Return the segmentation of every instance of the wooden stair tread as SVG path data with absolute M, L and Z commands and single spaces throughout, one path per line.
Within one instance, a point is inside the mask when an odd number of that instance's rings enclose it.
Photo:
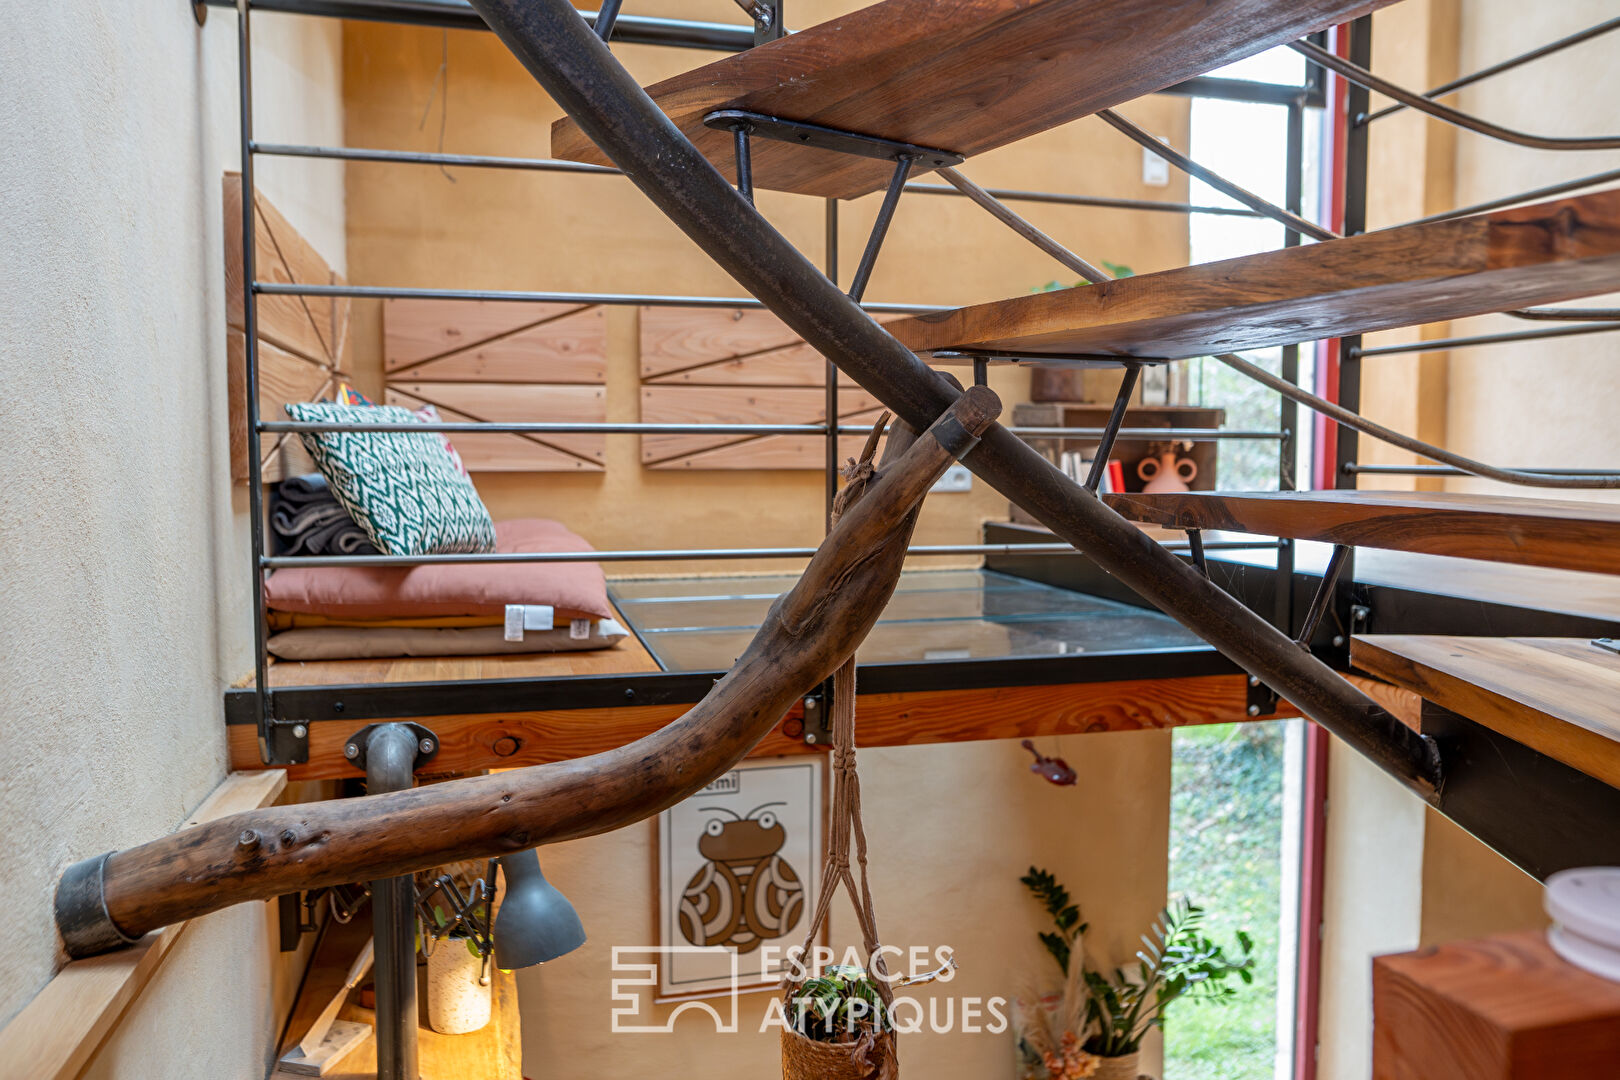
M 1580 638 L 1499 638 L 1404 635 L 1364 635 L 1352 639 L 1353 665 L 1609 784 L 1620 788 L 1620 656 Z
M 1238 258 L 916 316 L 889 324 L 887 330 L 918 352 L 963 348 L 1175 359 L 1288 344 L 1446 320 L 1603 293 L 1620 286 L 1620 189 L 1443 222 L 1408 226 Z
M 1124 493 L 1103 496 L 1110 506 L 1126 518 L 1170 528 L 1227 531 L 1610 574 L 1620 573 L 1620 505 L 1442 492 L 1312 491 L 1305 492 L 1181 493 Z
M 647 93 L 713 163 L 734 180 L 732 135 L 703 127 L 703 117 L 718 109 L 740 109 L 972 156 L 1158 90 L 1247 56 L 1383 7 L 1389 0 L 886 0 L 869 7 L 657 83 Z M 889 162 L 755 139 L 751 172 L 755 187 L 849 199 L 885 187 L 893 168 Z M 563 118 L 551 129 L 553 157 L 609 165 L 609 161 L 571 119 Z

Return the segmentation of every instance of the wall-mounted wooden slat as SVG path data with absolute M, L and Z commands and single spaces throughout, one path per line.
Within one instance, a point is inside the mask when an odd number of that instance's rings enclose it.
M 793 436 L 780 435 L 740 439 L 733 443 L 651 464 L 650 468 L 664 470 L 773 470 L 777 469 L 820 470 L 825 468 L 825 441 L 823 436 Z M 839 459 L 841 463 L 852 457 L 858 457 L 866 437 L 861 435 L 846 435 L 839 438 Z M 881 414 L 881 408 L 841 414 L 841 424 L 870 424 Z M 885 440 L 880 439 L 877 452 L 880 458 Z
M 605 387 L 576 385 L 390 382 L 384 402 L 413 409 L 432 403 L 446 422 L 602 421 L 605 417 Z M 449 436 L 469 471 L 600 471 L 605 455 L 605 436 L 598 434 L 457 434 Z
M 645 307 L 639 309 L 640 370 L 643 381 L 700 384 L 730 384 L 824 386 L 826 360 L 773 314 L 761 309 L 708 309 Z M 854 385 L 853 380 L 840 372 L 840 384 Z M 878 321 L 891 321 L 896 316 L 885 316 Z
M 69 963 L 0 1032 L 0 1069 L 6 1076 L 39 1080 L 72 1080 L 83 1072 L 132 1002 L 150 982 L 168 954 L 190 924 L 181 922 L 150 933 L 127 949 Z M 184 828 L 273 803 L 287 786 L 287 773 L 281 769 L 267 769 L 260 762 L 253 771 L 233 772 L 225 778 L 184 823 Z
M 333 394 L 340 372 L 310 362 L 261 339 L 258 355 L 259 409 L 263 421 L 287 421 L 283 403 L 309 401 Z M 298 435 L 265 435 L 259 436 L 262 480 L 269 484 L 288 477 L 316 470 Z M 233 448 L 247 445 L 245 358 L 245 335 L 238 331 L 230 331 L 227 344 L 230 437 Z M 247 481 L 249 473 L 245 454 L 232 452 L 232 480 Z
M 765 424 L 801 424 L 821 422 L 825 416 L 825 392 L 815 387 L 684 386 L 642 385 L 641 412 L 643 422 Z M 705 435 L 643 435 L 641 458 L 644 464 L 653 464 L 719 447 L 736 444 L 741 436 Z M 840 418 L 872 411 L 880 405 L 875 397 L 863 390 L 852 389 L 839 394 Z M 818 441 L 819 436 L 792 436 L 802 440 Z
M 262 293 L 256 303 L 259 338 L 316 363 L 331 364 L 333 356 L 329 342 L 337 339 L 336 329 L 347 320 L 349 301 Z M 255 273 L 260 281 L 283 283 L 330 284 L 342 281 L 286 220 L 262 195 L 256 205 Z M 239 174 L 227 173 L 224 180 L 224 227 L 227 325 L 236 330 L 244 329 L 241 235 L 241 187 Z M 283 252 L 292 252 L 291 263 Z

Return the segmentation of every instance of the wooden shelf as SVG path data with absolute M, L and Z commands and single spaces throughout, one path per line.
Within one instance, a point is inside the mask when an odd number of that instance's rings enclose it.
M 647 92 L 715 166 L 734 179 L 732 134 L 703 127 L 703 117 L 719 109 L 740 109 L 972 156 L 1138 97 L 1384 6 L 1393 0 L 1226 0 L 1196 3 L 1177 0 L 888 0 L 660 82 Z M 885 187 L 893 167 L 887 162 L 756 138 L 751 168 L 755 187 L 828 197 L 853 198 Z M 610 164 L 570 118 L 553 125 L 551 150 L 554 158 Z
M 1368 635 L 1352 640 L 1352 662 L 1359 668 L 1610 785 L 1620 788 L 1620 656 L 1580 639 Z
M 1105 500 L 1124 517 L 1170 528 L 1220 530 L 1609 574 L 1620 573 L 1620 504 L 1575 502 L 1441 492 L 1314 491 L 1275 493 L 1182 493 L 1109 495 Z
M 1403 227 L 1217 262 L 912 317 L 887 326 L 902 343 L 919 352 L 959 348 L 1002 349 L 1024 353 L 1070 353 L 1174 359 L 1268 347 L 1452 319 L 1603 293 L 1620 287 L 1620 190 L 1609 191 L 1445 222 Z

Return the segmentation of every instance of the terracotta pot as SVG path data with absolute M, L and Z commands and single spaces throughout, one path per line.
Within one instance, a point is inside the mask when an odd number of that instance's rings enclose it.
M 1137 1080 L 1140 1064 L 1140 1052 L 1114 1057 L 1103 1057 L 1096 1072 L 1092 1074 L 1091 1080 Z

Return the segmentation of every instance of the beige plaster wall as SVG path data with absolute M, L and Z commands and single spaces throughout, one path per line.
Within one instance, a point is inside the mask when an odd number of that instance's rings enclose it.
M 1034 936 L 1041 919 L 1016 880 L 1033 863 L 1045 864 L 1069 883 L 1092 922 L 1100 955 L 1121 961 L 1165 899 L 1170 737 L 1150 733 L 1076 737 L 1053 742 L 1081 775 L 1077 788 L 1058 790 L 1034 779 L 1016 742 L 865 751 L 861 757 L 878 908 L 887 942 L 955 946 L 963 968 L 951 994 L 1011 997 L 1049 966 Z M 740 295 L 741 291 L 623 179 L 488 171 L 352 165 L 348 173 L 349 279 L 370 284 Z M 776 1067 L 773 1037 L 711 1034 L 688 1016 L 674 1035 L 609 1035 L 610 947 L 652 942 L 656 901 L 651 889 L 654 827 L 650 824 L 543 851 L 547 872 L 578 905 L 592 939 L 580 953 L 520 976 L 527 1074 L 532 1077 L 639 1077 L 652 1073 L 751 1076 Z M 564 520 L 599 548 L 813 543 L 820 533 L 822 477 L 818 472 L 655 473 L 639 468 L 635 436 L 609 436 L 606 471 L 598 475 L 490 474 L 474 477 L 495 516 L 540 513 Z M 347 136 L 352 145 L 432 149 L 441 137 L 447 151 L 546 156 L 556 108 L 491 36 L 352 24 L 346 27 L 344 65 Z M 961 198 L 907 195 L 901 205 L 867 295 L 871 300 L 964 303 L 1012 296 L 1070 274 Z M 986 185 L 1173 200 L 1185 198 L 1185 185 L 1143 187 L 1140 150 L 1096 121 L 1084 121 L 971 161 L 964 171 Z M 1186 263 L 1187 229 L 1179 216 L 1021 204 L 1018 211 L 1083 254 L 1147 271 Z M 1011 1068 L 1011 1035 L 920 1036 L 903 1044 L 907 1067 L 932 1075 L 999 1075 Z M 978 482 L 969 496 L 934 496 L 924 509 L 918 542 L 971 542 L 985 519 L 1005 519 L 1007 501 Z M 637 420 L 636 327 L 633 311 L 609 309 L 608 416 Z M 760 207 L 811 259 L 822 259 L 822 201 L 762 191 Z M 1185 149 L 1188 108 L 1184 99 L 1152 98 L 1125 107 L 1128 115 Z M 645 83 L 710 59 L 701 53 L 616 45 L 615 51 Z M 360 306 L 356 336 L 358 377 L 371 390 L 380 382 L 380 312 Z M 876 208 L 876 197 L 841 205 L 840 247 L 847 281 Z M 684 2 L 638 7 L 638 13 L 736 20 L 725 4 Z M 1027 394 L 1027 374 L 1000 368 L 991 381 L 1009 407 Z M 860 4 L 794 3 L 793 23 L 804 26 Z M 765 998 L 747 998 L 742 1029 L 756 1031 Z M 834 940 L 851 941 L 853 918 L 838 908 Z M 716 569 L 659 565 L 635 573 Z M 448 92 L 432 83 L 447 57 Z
M 0 499 L 0 822 L 0 878 L 7 882 L 8 916 L 0 922 L 0 1022 L 17 1013 L 59 965 L 50 898 L 59 872 L 71 861 L 166 834 L 214 788 L 226 770 L 220 692 L 248 663 L 246 508 L 234 501 L 227 469 L 220 175 L 236 165 L 235 19 L 219 11 L 199 30 L 187 4 L 62 0 L 9 20 L 0 41 L 0 201 L 0 455 L 6 463 Z M 271 1012 L 286 995 L 289 972 L 262 904 L 206 917 L 184 937 L 90 1076 L 244 1078 L 261 1073 L 277 1029 Z M 340 138 L 338 25 L 257 18 L 261 125 L 314 141 Z M 265 171 L 268 191 L 331 258 L 343 261 L 342 190 L 331 174 L 289 165 Z

